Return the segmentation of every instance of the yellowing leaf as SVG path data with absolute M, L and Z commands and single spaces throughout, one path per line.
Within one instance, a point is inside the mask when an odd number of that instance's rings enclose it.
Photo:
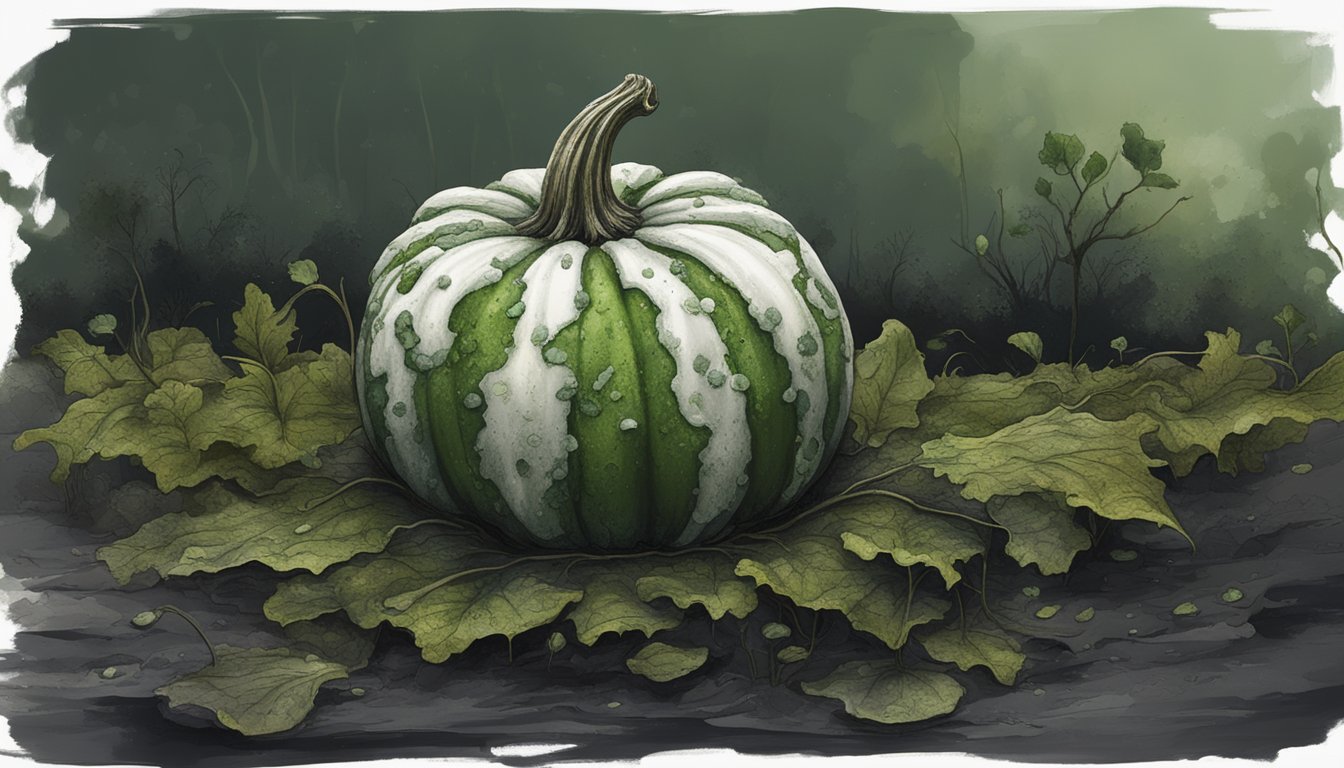
M 183 328 L 166 328 L 150 332 L 147 338 L 151 362 L 151 375 L 155 383 L 160 384 L 171 380 L 189 383 L 219 382 L 228 379 L 232 374 L 215 352 L 210 342 L 198 328 Z
M 1058 493 L 1072 507 L 1088 507 L 1100 516 L 1117 520 L 1138 519 L 1173 528 L 1186 535 L 1163 497 L 1165 486 L 1148 471 L 1165 463 L 1145 456 L 1140 441 L 1143 435 L 1153 432 L 1157 425 L 1147 415 L 1137 414 L 1121 421 L 1103 421 L 1090 414 L 1057 408 L 1045 414 L 1030 417 L 984 437 L 967 438 L 951 435 L 924 443 L 919 463 L 963 487 L 964 497 L 984 502 L 996 496 L 1011 496 L 1026 493 Z
M 682 677 L 700 668 L 708 658 L 708 649 L 703 647 L 684 648 L 659 642 L 651 642 L 643 647 L 633 656 L 626 660 L 626 664 L 630 671 L 657 682 L 665 682 Z
M 1041 361 L 1043 353 L 1043 343 L 1041 338 L 1036 332 L 1018 332 L 1009 336 L 1007 340 L 1009 344 L 1021 350 L 1038 363 Z
M 243 307 L 233 313 L 235 328 L 234 346 L 245 356 L 258 362 L 274 373 L 282 368 L 289 354 L 289 346 L 297 329 L 293 311 L 288 312 L 283 316 L 278 315 L 270 297 L 254 284 L 250 283 L 245 287 L 245 299 Z
M 154 570 L 163 577 L 217 572 L 251 562 L 259 562 L 278 571 L 303 570 L 318 573 L 357 554 L 382 550 L 397 529 L 416 523 L 423 515 L 407 498 L 382 486 L 356 486 L 313 506 L 340 486 L 321 478 L 283 480 L 272 493 L 259 497 L 235 493 L 217 484 L 191 496 L 183 512 L 163 515 L 142 526 L 134 535 L 98 549 L 97 556 L 106 563 L 116 579 L 124 584 L 139 571 Z
M 851 417 L 855 424 L 854 440 L 872 447 L 880 447 L 892 431 L 899 428 L 916 426 L 919 422 L 916 412 L 917 404 L 933 387 L 923 367 L 923 355 L 917 349 L 913 335 L 904 325 L 893 319 L 883 323 L 883 330 L 879 338 L 866 346 L 855 358 L 855 376 Z
M 953 712 L 965 689 L 944 672 L 904 669 L 893 662 L 855 661 L 843 664 L 821 680 L 802 683 L 802 688 L 807 694 L 837 699 L 843 702 L 847 712 L 856 717 L 888 724 L 917 722 Z
M 954 663 L 965 672 L 976 666 L 983 666 L 989 669 L 999 683 L 1012 686 L 1026 659 L 1017 640 L 996 627 L 973 625 L 965 628 L 947 627 L 917 638 L 930 657 L 940 661 Z
M 131 382 L 144 382 L 144 377 L 128 356 L 123 355 L 109 356 L 104 352 L 104 348 L 91 345 L 75 330 L 65 329 L 57 332 L 56 336 L 46 340 L 34 347 L 34 352 L 52 360 L 64 373 L 64 389 L 67 394 L 75 393 L 93 397 L 107 389 L 118 387 Z
M 889 555 L 898 565 L 907 566 L 922 564 L 936 568 L 949 589 L 961 579 L 955 565 L 985 551 L 985 542 L 981 534 L 972 523 L 916 509 L 901 501 L 887 497 L 871 496 L 852 500 L 825 511 L 827 529 L 838 532 L 844 548 L 866 560 L 872 560 L 881 554 Z
M 872 634 L 895 650 L 904 645 L 912 628 L 942 617 L 950 605 L 944 600 L 909 592 L 910 583 L 904 570 L 879 562 L 861 560 L 841 546 L 839 533 L 814 524 L 797 524 L 779 537 L 783 544 L 763 543 L 754 547 L 755 553 L 739 561 L 735 572 L 755 580 L 759 586 L 767 586 L 801 606 L 817 610 L 826 609 L 842 611 L 854 627 Z
M 604 634 L 610 632 L 620 635 L 632 631 L 642 632 L 647 637 L 658 631 L 675 627 L 681 623 L 683 613 L 680 609 L 654 606 L 637 595 L 635 586 L 636 570 L 632 568 L 599 567 L 601 572 L 585 578 L 583 573 L 574 574 L 575 579 L 582 582 L 582 596 L 568 616 L 575 626 L 575 637 L 580 643 L 591 646 Z
M 26 430 L 15 439 L 13 446 L 16 451 L 23 450 L 39 442 L 46 442 L 55 450 L 57 461 L 50 478 L 53 482 L 61 483 L 68 477 L 71 465 L 85 463 L 98 453 L 97 438 L 102 431 L 142 406 L 143 399 L 152 389 L 149 384 L 136 383 L 102 390 L 96 395 L 78 400 L 71 404 L 59 421 L 51 426 Z
M 653 562 L 641 563 L 641 575 L 635 580 L 635 590 L 640 600 L 651 601 L 661 597 L 670 598 L 679 608 L 687 609 L 693 604 L 702 604 L 712 620 L 718 620 L 729 613 L 738 618 L 746 618 L 757 606 L 756 590 L 753 584 L 734 573 L 734 561 L 714 552 L 681 555 L 673 558 L 650 558 Z
M 341 443 L 360 423 L 354 396 L 349 354 L 334 345 L 326 344 L 318 359 L 298 363 L 273 374 L 252 365 L 244 365 L 244 375 L 228 381 L 219 405 L 229 418 L 215 420 L 200 439 L 210 442 L 218 440 L 251 449 L 250 456 L 260 467 L 273 468 L 296 461 L 314 465 L 317 450 L 323 446 Z
M 385 621 L 411 632 L 425 659 L 436 664 L 468 648 L 476 640 L 497 634 L 512 638 L 526 630 L 551 623 L 569 604 L 584 596 L 582 591 L 565 586 L 555 562 L 522 562 L 511 567 L 488 550 L 489 545 L 477 537 L 437 527 L 423 527 L 400 533 L 382 553 L 364 555 L 317 576 L 305 575 L 283 582 L 265 605 L 266 616 L 283 624 L 316 617 L 338 605 L 359 627 L 372 628 Z
M 347 669 L 338 663 L 280 648 L 266 649 L 219 646 L 217 663 L 178 679 L 156 690 L 157 694 L 166 698 L 170 709 L 191 706 L 203 708 L 213 713 L 221 725 L 247 736 L 255 736 L 282 732 L 297 726 L 312 708 L 318 690 L 323 683 L 348 677 Z
M 1016 496 L 996 496 L 988 501 L 988 512 L 995 521 L 1007 529 L 1008 540 L 1003 551 L 1025 567 L 1036 563 L 1043 576 L 1067 573 L 1075 555 L 1091 547 L 1091 539 L 1087 531 L 1075 521 L 1075 512 L 1057 495 L 1023 494 Z
M 291 650 L 304 654 L 312 653 L 324 659 L 336 662 L 351 671 L 365 667 L 375 647 L 376 631 L 360 628 L 341 615 L 325 615 L 313 620 L 294 622 L 283 627 Z

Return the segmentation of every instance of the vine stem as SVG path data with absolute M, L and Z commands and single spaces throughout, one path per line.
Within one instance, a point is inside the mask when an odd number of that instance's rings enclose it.
M 319 282 L 306 285 L 291 296 L 274 314 L 283 317 L 291 311 L 296 301 L 305 294 L 316 291 L 328 296 L 331 300 L 335 302 L 342 313 L 346 322 L 349 340 L 349 351 L 353 357 L 356 344 L 356 336 L 352 316 L 345 296 L 342 278 L 339 284 L 340 292 L 339 294 L 326 285 Z
M 866 489 L 836 495 L 817 503 L 777 526 L 763 531 L 754 532 L 757 536 L 776 533 L 783 531 L 807 517 L 841 503 L 862 497 L 877 496 L 896 499 L 920 511 L 956 518 L 981 526 L 1007 531 L 1005 527 L 992 522 L 983 520 L 958 512 L 931 507 L 902 494 L 884 489 Z
M 1238 354 L 1238 356 L 1247 359 L 1259 360 L 1284 367 L 1293 376 L 1295 389 L 1300 383 L 1300 379 L 1294 366 L 1289 362 L 1275 357 L 1257 354 Z M 1205 356 L 1208 351 L 1164 351 L 1151 354 L 1134 363 L 1132 367 L 1137 367 L 1155 358 L 1185 356 Z
M 162 613 L 170 613 L 176 615 L 189 624 L 205 645 L 210 655 L 212 667 L 217 663 L 218 659 L 214 645 L 209 640 L 200 624 L 191 616 L 185 611 L 169 604 L 170 605 L 162 605 L 153 610 Z
M 391 486 L 405 493 L 410 493 L 409 489 L 403 484 L 393 479 L 374 476 L 365 476 L 349 481 L 332 491 L 307 503 L 301 510 L 310 511 L 332 500 L 350 489 L 363 484 L 379 484 Z

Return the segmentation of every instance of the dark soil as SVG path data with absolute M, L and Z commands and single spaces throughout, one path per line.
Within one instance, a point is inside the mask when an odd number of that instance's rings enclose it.
M 369 667 L 323 689 L 311 717 L 291 733 L 265 738 L 244 739 L 189 713 L 166 712 L 152 691 L 174 677 L 205 665 L 205 650 L 185 625 L 165 620 L 146 632 L 131 627 L 130 616 L 169 602 L 195 615 L 217 644 L 266 645 L 280 640 L 258 609 L 271 583 L 262 569 L 211 578 L 117 586 L 93 552 L 170 504 L 147 489 L 129 467 L 94 463 L 67 490 L 49 483 L 52 454 L 42 448 L 14 455 L 8 446 L 18 431 L 55 420 L 65 402 L 48 370 L 35 362 L 11 362 L 0 385 L 0 478 L 8 491 L 0 501 L 0 586 L 19 629 L 15 651 L 0 656 L 0 713 L 9 720 L 14 740 L 35 760 L 68 763 L 140 763 L 238 766 L 422 756 L 490 757 L 491 746 L 540 742 L 576 745 L 543 758 L 507 758 L 514 762 L 632 758 L 667 749 L 726 748 L 752 753 L 857 754 L 952 751 L 1023 761 L 1112 762 L 1223 756 L 1270 759 L 1282 748 L 1319 743 L 1344 710 L 1344 425 L 1314 426 L 1306 442 L 1277 452 L 1263 474 L 1227 477 L 1206 466 L 1172 486 L 1167 497 L 1199 547 L 1192 553 L 1179 537 L 1141 525 L 1113 526 L 1099 550 L 1080 556 L 1068 580 L 1004 566 L 992 582 L 1004 616 L 1040 635 L 1024 644 L 1030 658 L 1015 687 L 1000 686 L 981 670 L 959 676 L 968 692 L 955 714 L 913 726 L 885 727 L 853 719 L 835 701 L 804 696 L 798 681 L 821 677 L 840 659 L 873 651 L 865 638 L 852 636 L 837 617 L 822 621 L 826 652 L 789 671 L 778 686 L 751 677 L 734 628 L 691 627 L 713 650 L 707 669 L 684 680 L 658 685 L 624 672 L 621 661 L 631 642 L 607 637 L 593 649 L 564 649 L 547 669 L 544 632 L 517 637 L 511 663 L 504 643 L 487 641 L 443 665 L 428 665 L 402 633 L 384 631 Z M 1057 617 L 1043 622 L 1031 616 L 1041 604 L 1061 604 Z M 1190 600 L 1201 609 L 1195 616 L 1174 617 L 1171 609 Z M 1139 558 L 1122 562 L 1109 556 L 1112 549 L 1134 549 Z M 1230 605 L 1219 598 L 1231 586 L 1245 595 Z M 1097 613 L 1087 624 L 1071 618 L 1088 606 Z M 1042 592 L 1035 600 L 1021 593 L 1030 584 Z M 1306 474 L 1290 471 L 1304 462 L 1315 466 Z

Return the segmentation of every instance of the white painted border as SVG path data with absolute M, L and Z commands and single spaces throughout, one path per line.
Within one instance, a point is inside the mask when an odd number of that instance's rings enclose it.
M 752 2 L 716 0 L 626 2 L 594 0 L 559 2 L 512 0 L 446 3 L 394 1 L 376 3 L 378 10 L 431 10 L 455 8 L 630 9 L 693 12 L 737 12 L 782 11 L 835 6 L 904 11 L 969 12 L 1023 10 L 1089 10 L 1170 7 L 1209 8 L 1214 24 L 1223 28 L 1295 30 L 1316 33 L 1317 44 L 1331 47 L 1334 63 L 1332 80 L 1314 95 L 1322 105 L 1344 105 L 1344 4 L 1335 0 L 1185 0 L 1174 2 L 1122 0 L 981 0 L 977 2 L 925 0 L 887 0 L 883 2 Z M 9 0 L 0 12 L 0 85 L 38 55 L 69 36 L 67 31 L 52 28 L 52 20 L 78 18 L 140 17 L 166 12 L 165 3 L 130 0 L 47 0 L 41 3 Z M 949 754 L 826 758 L 744 756 L 728 750 L 696 750 L 652 755 L 638 762 L 647 766 L 680 766 L 689 761 L 775 768 L 814 768 L 822 758 L 830 768 L 875 765 L 892 759 L 929 768 L 961 768 L 1003 765 L 1012 763 Z M 0 131 L 0 167 L 10 172 L 13 184 L 33 187 L 44 173 L 46 159 L 29 146 L 17 144 L 9 130 Z M 1282 768 L 1311 768 L 1344 765 L 1344 726 L 1341 722 L 1322 745 L 1284 750 L 1273 764 Z M 369 8 L 372 2 L 292 0 L 212 0 L 209 9 L 309 12 Z M 20 311 L 11 279 L 0 281 L 0 364 L 10 358 Z M 9 270 L 26 255 L 27 249 L 17 235 L 20 213 L 0 205 L 0 242 Z M 1209 768 L 1259 768 L 1266 763 L 1242 759 L 1206 758 L 1194 761 L 1114 764 L 1114 768 L 1163 765 Z M 0 652 L 13 648 L 15 626 L 9 621 L 7 607 L 19 594 L 0 585 Z M 384 766 L 481 764 L 485 760 L 401 759 L 347 764 L 354 768 L 380 768 Z M 5 114 L 23 103 L 23 90 L 4 87 L 0 94 Z M 1344 243 L 1344 223 L 1336 214 L 1327 222 L 1336 243 Z M 0 752 L 16 750 L 5 722 L 0 718 Z M 1330 289 L 1337 304 L 1344 310 L 1344 276 L 1341 272 Z M 34 214 L 41 223 L 53 215 L 53 205 L 39 197 Z M 1332 175 L 1337 183 L 1344 178 L 1343 152 L 1332 160 Z M 31 764 L 29 760 L 0 755 L 0 767 Z M 500 744 L 498 755 L 523 754 Z M 1035 768 L 1063 768 L 1064 764 L 1034 763 Z M 1317 236 L 1310 245 L 1323 250 L 1323 240 Z M 539 748 L 534 743 L 514 749 Z M 593 763 L 568 763 L 575 768 Z

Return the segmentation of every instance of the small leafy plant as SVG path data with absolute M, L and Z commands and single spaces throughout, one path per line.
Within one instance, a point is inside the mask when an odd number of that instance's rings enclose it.
M 771 522 L 690 548 L 636 553 L 547 552 L 512 548 L 465 518 L 446 518 L 412 496 L 375 462 L 359 423 L 347 349 L 297 350 L 294 299 L 318 291 L 344 305 L 343 295 L 321 284 L 312 262 L 298 262 L 290 273 L 303 287 L 279 308 L 254 285 L 234 317 L 234 354 L 221 354 L 193 327 L 146 331 L 142 360 L 93 345 L 75 330 L 64 330 L 35 349 L 62 370 L 66 392 L 79 396 L 56 424 L 26 431 L 14 442 L 17 450 L 46 442 L 55 452 L 54 482 L 91 459 L 135 458 L 163 492 L 183 495 L 183 509 L 151 519 L 133 534 L 99 549 L 98 556 L 122 584 L 146 572 L 167 580 L 260 564 L 277 575 L 264 615 L 285 628 L 284 647 L 210 646 L 210 664 L 158 689 L 170 707 L 204 707 L 225 727 L 252 736 L 296 727 L 312 708 L 318 688 L 368 664 L 379 628 L 403 629 L 429 663 L 444 663 L 489 637 L 534 644 L 547 660 L 601 643 L 630 645 L 624 669 L 661 687 L 724 662 L 721 650 L 692 641 L 686 627 L 704 620 L 738 637 L 751 678 L 838 700 L 852 716 L 888 724 L 918 721 L 952 712 L 966 692 L 961 680 L 981 668 L 1000 684 L 1013 685 L 1027 661 L 1021 640 L 1040 630 L 1009 619 L 991 596 L 992 568 L 1008 563 L 1048 576 L 1067 573 L 1078 554 L 1099 545 L 1107 521 L 1135 520 L 1187 536 L 1152 468 L 1186 476 L 1205 455 L 1228 473 L 1262 470 L 1264 453 L 1304 438 L 1308 425 L 1320 419 L 1344 420 L 1344 355 L 1337 355 L 1287 390 L 1277 386 L 1276 359 L 1241 353 L 1237 331 L 1210 332 L 1194 366 L 1167 352 L 1102 368 L 1043 363 L 1040 337 L 1020 333 L 1013 344 L 1035 364 L 1027 375 L 928 375 L 914 335 L 894 319 L 856 356 L 851 435 L 825 477 L 803 502 Z M 818 626 L 839 621 L 861 638 L 866 657 L 834 663 Z M 130 621 L 148 631 L 171 606 L 147 607 Z M 1048 605 L 1036 612 L 1037 622 L 1059 620 Z M 112 324 L 98 319 L 89 330 L 100 334 Z

